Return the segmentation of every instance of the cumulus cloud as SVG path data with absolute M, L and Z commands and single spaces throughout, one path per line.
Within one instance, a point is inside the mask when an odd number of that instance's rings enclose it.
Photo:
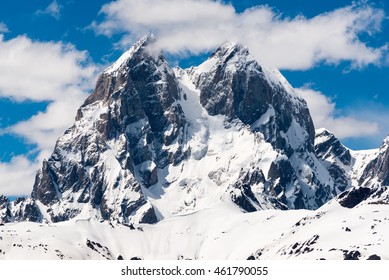
M 8 28 L 7 28 L 6 24 L 5 24 L 1 22 L 0 23 L 0 33 L 5 33 L 9 32 Z
M 11 162 L 4 163 L 0 162 L 0 193 L 7 196 L 12 196 L 27 195 L 31 193 L 35 175 L 37 170 L 41 166 L 36 162 L 32 162 L 23 156 L 17 156 L 12 158 Z
M 125 46 L 149 31 L 158 36 L 157 47 L 174 54 L 183 55 L 190 53 L 195 54 L 210 50 L 227 41 L 235 41 L 240 42 L 248 46 L 255 57 L 262 63 L 282 69 L 308 69 L 320 62 L 335 63 L 342 61 L 349 61 L 352 67 L 361 67 L 373 63 L 381 63 L 386 50 L 386 46 L 376 48 L 370 47 L 358 37 L 362 33 L 370 35 L 380 31 L 382 22 L 385 17 L 383 10 L 374 8 L 364 2 L 358 3 L 310 18 L 299 16 L 292 18 L 284 17 L 267 6 L 257 6 L 246 10 L 242 13 L 237 13 L 230 4 L 225 4 L 219 1 L 203 0 L 118 0 L 103 6 L 101 10 L 105 20 L 98 22 L 93 22 L 92 25 L 99 34 L 110 36 L 117 34 L 124 34 L 121 43 Z
M 48 42 L 41 42 L 33 41 L 29 38 L 25 36 L 21 36 L 8 40 L 4 40 L 4 36 L 0 35 L 0 96 L 12 98 L 17 101 L 22 101 L 28 99 L 36 101 L 51 100 L 57 99 L 66 93 L 72 92 L 76 89 L 80 89 L 90 78 L 94 73 L 95 67 L 82 67 L 81 64 L 87 61 L 87 53 L 78 51 L 71 45 L 67 44 Z
M 31 161 L 21 156 L 14 157 L 9 163 L 0 163 L 0 193 L 10 194 L 15 187 L 14 193 L 23 194 L 29 194 L 33 183 L 33 176 L 39 167 L 42 160 L 50 155 L 57 139 L 73 122 L 77 108 L 81 105 L 94 84 L 98 67 L 88 61 L 88 56 L 86 52 L 78 51 L 71 45 L 58 42 L 44 42 L 34 41 L 24 35 L 6 41 L 0 34 L 0 93 L 0 97 L 7 98 L 17 102 L 22 102 L 26 100 L 38 101 L 48 101 L 49 105 L 44 112 L 40 112 L 26 121 L 22 121 L 10 127 L 2 129 L 1 133 L 15 134 L 22 137 L 29 143 L 36 144 L 39 152 L 37 158 Z
M 367 119 L 362 120 L 349 115 L 340 115 L 336 113 L 336 104 L 331 99 L 320 92 L 312 89 L 307 86 L 295 89 L 297 93 L 305 99 L 308 105 L 315 127 L 316 128 L 326 128 L 340 138 L 364 137 L 369 136 L 376 135 L 380 132 L 380 128 L 378 122 Z
M 45 9 L 36 11 L 36 14 L 39 15 L 48 15 L 53 17 L 57 20 L 61 19 L 60 18 L 60 15 L 61 7 L 56 0 L 55 0 L 49 4 Z
M 87 97 L 87 93 L 78 93 L 80 94 L 69 95 L 65 96 L 59 100 L 55 100 L 49 104 L 45 112 L 41 112 L 27 120 L 18 123 L 9 128 L 8 127 L 8 132 L 22 137 L 29 143 L 36 144 L 40 152 L 37 159 L 40 163 L 44 159 L 48 158 L 52 152 L 57 139 L 73 123 L 77 109 Z

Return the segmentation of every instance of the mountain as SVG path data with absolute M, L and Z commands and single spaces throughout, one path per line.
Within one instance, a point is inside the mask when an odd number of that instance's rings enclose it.
M 261 65 L 251 56 L 246 46 L 228 43 L 221 46 L 201 65 L 187 69 L 171 68 L 164 56 L 153 49 L 154 37 L 150 35 L 138 41 L 98 78 L 95 89 L 77 112 L 74 124 L 57 141 L 52 155 L 44 161 L 36 177 L 31 196 L 11 201 L 0 195 L 0 224 L 14 228 L 22 242 L 11 250 L 11 237 L 5 232 L 0 236 L 6 241 L 0 249 L 11 257 L 37 246 L 35 238 L 49 230 L 55 238 L 42 246 L 58 257 L 69 258 L 111 258 L 124 257 L 162 258 L 142 248 L 125 251 L 115 249 L 127 243 L 141 242 L 157 247 L 155 235 L 174 227 L 176 233 L 165 238 L 166 243 L 198 241 L 194 247 L 182 252 L 174 246 L 167 251 L 166 258 L 201 258 L 226 257 L 223 252 L 217 256 L 200 244 L 209 242 L 207 235 L 225 241 L 212 241 L 210 246 L 218 250 L 242 234 L 248 239 L 244 251 L 232 253 L 231 258 L 328 258 L 355 257 L 355 249 L 373 233 L 369 231 L 353 230 L 354 239 L 343 247 L 329 248 L 332 235 L 346 238 L 350 228 L 363 229 L 374 226 L 377 235 L 376 245 L 357 255 L 363 259 L 375 254 L 388 258 L 377 244 L 387 242 L 381 235 L 387 227 L 386 221 L 378 226 L 376 221 L 389 201 L 388 188 L 388 137 L 379 150 L 365 151 L 353 151 L 344 146 L 335 135 L 325 129 L 315 130 L 307 105 L 277 69 L 270 69 Z M 87 239 L 72 249 L 65 248 L 69 239 Z M 366 215 L 366 222 L 350 217 L 350 213 Z M 254 241 L 254 231 L 262 236 L 263 242 Z M 80 228 L 78 233 L 69 233 L 75 227 Z M 121 234 L 129 235 L 129 239 L 117 237 Z M 224 224 L 229 224 L 228 230 L 222 230 Z M 266 223 L 268 231 L 261 229 Z M 115 244 L 107 240 L 116 239 Z M 20 226 L 13 222 L 23 222 Z M 98 230 L 101 234 L 93 235 Z
M 384 186 L 389 186 L 389 136 L 383 142 L 383 143 L 374 159 L 367 165 L 362 174 L 360 178 L 358 183 L 361 185 L 370 187 L 379 185 Z
M 389 138 L 385 139 L 383 144 L 378 150 L 358 151 L 353 151 L 342 145 L 340 141 L 330 132 L 324 129 L 316 130 L 315 150 L 318 157 L 330 173 L 335 182 L 344 186 L 343 193 L 336 198 L 343 207 L 352 208 L 361 203 L 376 204 L 389 204 L 389 193 L 387 187 L 389 181 L 386 181 L 388 177 L 388 167 L 389 153 L 388 144 Z
M 0 195 L 0 224 L 3 223 L 16 222 L 21 221 L 42 222 L 42 217 L 41 210 L 38 206 L 35 200 L 30 198 L 23 198 L 21 197 L 11 202 L 6 196 Z
M 389 182 L 389 136 L 383 142 L 380 148 L 369 156 L 369 160 L 360 171 L 360 176 L 357 176 L 358 180 L 354 187 L 341 195 L 338 199 L 340 204 L 345 207 L 351 208 L 361 204 L 382 204 L 386 205 L 389 204 L 389 188 L 388 190 Z
M 325 129 L 319 129 L 316 131 L 315 142 L 315 153 L 318 158 L 321 162 L 326 168 L 329 172 L 331 177 L 334 181 L 336 185 L 341 186 L 340 191 L 343 191 L 351 186 L 351 176 L 347 176 L 353 168 L 355 160 L 351 154 L 350 150 L 346 147 L 339 141 L 334 134 Z
M 224 201 L 231 201 L 244 211 L 250 212 L 262 209 L 316 209 L 337 195 L 348 186 L 348 182 L 331 177 L 332 168 L 327 170 L 315 155 L 315 132 L 306 102 L 295 93 L 293 89 L 276 69 L 268 70 L 255 61 L 246 47 L 238 44 L 225 44 L 215 51 L 208 60 L 199 66 L 184 70 L 171 68 L 164 57 L 151 52 L 148 47 L 154 39 L 149 36 L 140 40 L 115 63 L 100 75 L 94 91 L 77 112 L 76 121 L 57 142 L 53 153 L 37 174 L 31 197 L 39 206 L 44 219 L 54 222 L 64 221 L 79 216 L 116 221 L 122 223 L 154 223 L 166 217 L 181 213 L 190 213 Z

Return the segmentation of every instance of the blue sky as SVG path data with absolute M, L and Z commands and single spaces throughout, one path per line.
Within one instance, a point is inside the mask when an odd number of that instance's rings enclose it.
M 30 193 L 34 175 L 42 160 L 49 156 L 57 138 L 73 122 L 76 110 L 93 88 L 98 72 L 117 59 L 135 40 L 148 32 L 152 32 L 159 37 L 157 47 L 162 49 L 172 63 L 184 67 L 201 62 L 217 46 L 229 40 L 243 42 L 260 62 L 270 67 L 276 66 L 307 101 L 317 128 L 325 126 L 335 133 L 351 149 L 366 149 L 378 147 L 389 132 L 389 61 L 388 49 L 389 19 L 389 3 L 383 0 L 354 2 L 346 0 L 306 1 L 300 0 L 291 1 L 271 0 L 266 1 L 242 0 L 238 1 L 184 0 L 118 0 L 114 1 L 50 0 L 13 0 L 0 3 L 0 192 L 10 195 Z

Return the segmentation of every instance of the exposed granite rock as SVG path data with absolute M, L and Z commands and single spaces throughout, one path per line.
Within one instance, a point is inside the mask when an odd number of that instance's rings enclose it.
M 206 72 L 202 73 L 197 77 L 195 82 L 201 91 L 200 102 L 207 110 L 210 115 L 214 115 L 221 114 L 227 116 L 230 120 L 236 118 L 240 119 L 244 124 L 254 125 L 253 129 L 262 132 L 267 141 L 273 144 L 275 148 L 284 151 L 289 155 L 293 152 L 284 136 L 287 132 L 292 124 L 293 119 L 307 132 L 307 136 L 302 146 L 306 151 L 313 151 L 314 135 L 314 127 L 308 109 L 304 100 L 292 95 L 286 91 L 285 87 L 280 84 L 272 83 L 264 69 L 250 56 L 247 47 L 238 44 L 234 45 L 226 44 L 219 48 L 212 54 L 211 59 L 218 59 L 215 71 Z M 269 119 L 262 122 L 256 123 L 269 110 L 274 110 L 274 114 L 269 116 Z
M 324 160 L 334 158 L 338 159 L 342 164 L 346 166 L 350 166 L 352 158 L 351 154 L 348 148 L 345 147 L 334 134 L 324 129 L 318 130 L 316 135 L 315 152 L 318 157 Z
M 14 221 L 25 221 L 38 222 L 42 222 L 43 218 L 43 217 L 38 206 L 37 207 L 36 201 L 30 198 L 26 198 L 22 197 L 24 198 L 19 198 L 14 201 L 13 204 L 13 215 Z
M 370 186 L 378 184 L 384 186 L 389 186 L 389 136 L 384 141 L 382 145 L 379 150 L 378 156 L 369 163 L 366 167 L 359 181 L 359 185 L 366 185 Z
M 348 208 L 352 208 L 354 207 L 363 201 L 368 198 L 372 191 L 370 188 L 365 187 L 362 187 L 358 188 L 354 188 L 341 194 L 338 198 L 339 203 L 344 207 Z
M 7 223 L 11 221 L 12 221 L 12 214 L 10 210 L 10 203 L 9 199 L 5 196 L 4 195 L 0 195 L 0 223 Z
M 42 169 L 38 172 L 31 197 L 51 208 L 50 214 L 53 221 L 60 221 L 69 219 L 79 215 L 83 204 L 88 204 L 105 220 L 113 219 L 123 222 L 157 222 L 153 208 L 141 209 L 148 202 L 142 191 L 142 187 L 148 187 L 158 182 L 157 168 L 163 168 L 174 161 L 185 159 L 181 149 L 170 153 L 169 146 L 180 137 L 180 132 L 186 123 L 182 110 L 176 101 L 180 98 L 179 89 L 172 70 L 162 56 L 155 57 L 146 49 L 152 38 L 146 37 L 133 46 L 123 63 L 114 69 L 108 68 L 99 78 L 94 91 L 78 111 L 75 124 L 58 141 L 52 155 L 43 165 Z M 78 202 L 74 209 L 68 202 Z M 114 195 L 118 197 L 115 201 L 111 200 Z M 113 178 L 112 173 L 117 174 Z M 142 215 L 139 211 L 145 211 Z
M 369 260 L 381 260 L 381 257 L 375 254 L 374 254 L 370 256 L 366 259 Z
M 353 159 L 349 149 L 343 145 L 335 135 L 325 129 L 318 129 L 315 138 L 315 152 L 317 157 L 323 164 L 327 169 L 330 175 L 334 182 L 333 195 L 340 193 L 351 187 L 351 181 L 350 177 L 347 173 L 346 169 L 350 169 L 352 167 Z
M 41 212 L 39 208 L 34 200 L 30 198 L 20 197 L 12 201 L 11 201 L 6 197 L 0 194 L 0 223 L 5 223 L 19 221 L 42 222 L 43 218 Z

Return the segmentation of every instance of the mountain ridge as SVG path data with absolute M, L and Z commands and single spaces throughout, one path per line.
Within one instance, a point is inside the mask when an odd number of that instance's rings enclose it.
M 389 200 L 388 181 L 389 137 L 379 149 L 370 151 L 353 151 L 344 146 L 338 138 L 326 129 L 315 130 L 307 105 L 277 69 L 267 69 L 254 60 L 245 46 L 227 43 L 219 48 L 201 65 L 187 69 L 172 68 L 161 54 L 157 54 L 150 45 L 155 39 L 151 34 L 140 40 L 99 76 L 95 89 L 76 113 L 75 122 L 57 141 L 52 155 L 42 163 L 30 197 L 11 200 L 0 194 L 0 259 L 294 259 L 389 259 L 386 233 L 389 229 L 389 221 L 385 213 Z
M 362 172 L 353 170 L 357 159 L 350 150 L 343 146 L 335 136 L 326 130 L 319 130 L 316 135 L 306 102 L 298 96 L 278 70 L 265 68 L 252 58 L 246 46 L 228 43 L 220 47 L 202 65 L 185 70 L 171 67 L 163 56 L 150 52 L 149 46 L 155 39 L 151 34 L 140 40 L 99 76 L 95 89 L 77 112 L 75 124 L 60 137 L 50 158 L 44 161 L 41 169 L 37 174 L 31 197 L 11 202 L 4 198 L 0 199 L 0 221 L 5 222 L 28 220 L 58 222 L 80 217 L 85 217 L 124 223 L 155 223 L 167 217 L 200 210 L 221 202 L 231 201 L 242 211 L 251 212 L 263 209 L 317 209 L 346 191 L 372 181 L 371 177 L 380 177 L 385 185 L 387 148 L 384 144 L 379 157 L 361 165 L 366 171 Z M 380 163 L 381 169 L 375 172 L 373 160 Z M 380 189 L 380 183 L 371 187 Z

